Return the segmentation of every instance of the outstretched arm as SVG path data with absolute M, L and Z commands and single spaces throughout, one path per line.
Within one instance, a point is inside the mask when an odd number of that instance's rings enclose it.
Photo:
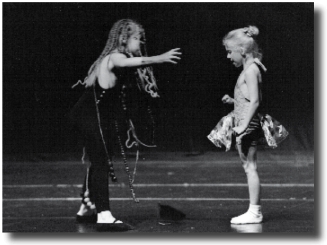
M 178 57 L 182 54 L 178 52 L 179 48 L 177 48 L 169 51 L 163 54 L 155 56 L 147 57 L 137 57 L 127 58 L 124 54 L 120 53 L 113 53 L 111 57 L 114 66 L 117 67 L 121 68 L 126 67 L 137 67 L 150 65 L 154 64 L 169 63 L 177 64 L 176 60 L 180 60 L 182 58 Z

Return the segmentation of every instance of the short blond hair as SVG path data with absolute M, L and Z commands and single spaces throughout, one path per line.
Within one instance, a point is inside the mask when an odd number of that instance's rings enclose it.
M 248 27 L 236 29 L 229 32 L 223 39 L 223 45 L 226 46 L 231 46 L 237 49 L 243 48 L 245 53 L 252 53 L 254 57 L 254 58 L 258 58 L 260 61 L 262 58 L 262 51 L 260 50 L 258 45 L 256 39 L 259 33 L 259 29 L 255 26 L 248 26 Z

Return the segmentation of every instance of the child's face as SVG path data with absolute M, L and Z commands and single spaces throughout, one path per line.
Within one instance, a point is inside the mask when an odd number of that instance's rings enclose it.
M 231 46 L 227 44 L 225 46 L 227 53 L 227 58 L 230 59 L 234 66 L 239 67 L 243 65 L 243 58 L 241 54 L 240 50 L 239 50 L 235 47 Z
M 137 33 L 132 34 L 129 38 L 127 42 L 127 47 L 128 51 L 134 55 L 135 56 L 139 56 L 140 52 L 141 36 L 139 32 L 135 32 Z

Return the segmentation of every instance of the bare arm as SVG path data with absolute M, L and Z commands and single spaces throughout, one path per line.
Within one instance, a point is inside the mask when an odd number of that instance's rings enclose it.
M 176 49 L 173 49 L 163 54 L 155 56 L 147 57 L 137 57 L 127 58 L 124 54 L 118 53 L 116 53 L 112 54 L 111 60 L 112 60 L 114 66 L 117 67 L 137 67 L 155 64 L 168 63 L 178 64 L 176 60 L 180 60 L 182 58 L 178 57 L 182 54 L 178 52 L 179 48 Z
M 248 69 L 245 74 L 245 80 L 247 85 L 250 103 L 249 108 L 249 110 L 244 120 L 243 124 L 239 126 L 234 128 L 234 131 L 239 134 L 243 133 L 249 125 L 258 108 L 260 103 L 259 96 L 259 83 L 257 73 L 259 72 L 254 69 Z
M 245 118 L 244 122 L 244 126 L 248 127 L 249 124 L 255 114 L 256 113 L 260 103 L 259 100 L 259 87 L 257 75 L 255 71 L 252 69 L 245 73 L 245 80 L 247 84 L 248 91 L 250 102 L 249 110 Z

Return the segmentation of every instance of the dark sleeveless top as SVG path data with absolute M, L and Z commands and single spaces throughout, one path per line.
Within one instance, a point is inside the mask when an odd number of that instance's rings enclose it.
M 117 121 L 120 128 L 122 140 L 125 140 L 127 131 L 129 127 L 129 119 L 131 119 L 135 127 L 139 139 L 143 142 L 150 145 L 154 143 L 153 140 L 152 129 L 154 126 L 152 115 L 149 115 L 149 107 L 151 107 L 151 97 L 137 87 L 137 73 L 135 68 L 115 68 L 114 72 L 117 77 L 117 83 L 115 87 L 108 89 L 103 89 L 96 79 L 94 86 L 87 88 L 85 92 L 74 106 L 70 112 L 70 121 L 81 130 L 84 134 L 93 133 L 91 128 L 99 127 L 99 123 L 100 123 L 102 130 L 109 130 L 112 134 L 115 121 Z

